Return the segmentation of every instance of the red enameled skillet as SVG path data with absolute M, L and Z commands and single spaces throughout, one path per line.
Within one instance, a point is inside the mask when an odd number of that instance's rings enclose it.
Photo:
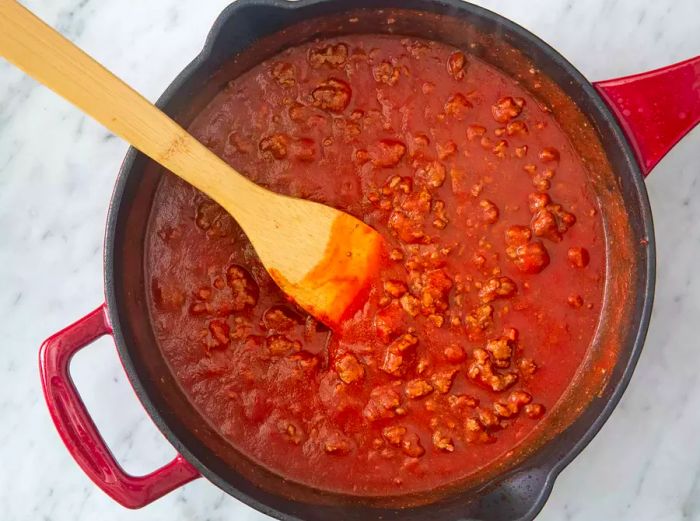
M 533 519 L 545 503 L 557 474 L 590 442 L 614 409 L 631 376 L 646 335 L 654 293 L 655 259 L 653 224 L 643 180 L 668 150 L 700 121 L 700 56 L 648 73 L 592 84 L 557 52 L 523 28 L 487 10 L 455 0 L 241 0 L 228 7 L 216 21 L 203 50 L 162 95 L 157 105 L 185 126 L 227 81 L 283 48 L 315 37 L 351 33 L 395 33 L 439 40 L 468 50 L 531 87 L 531 81 L 549 82 L 542 95 L 589 165 L 593 184 L 604 214 L 608 255 L 606 302 L 591 356 L 577 384 L 582 391 L 571 399 L 570 415 L 562 414 L 553 435 L 530 453 L 478 483 L 421 505 L 403 509 L 399 503 L 380 504 L 319 492 L 283 480 L 243 458 L 201 419 L 171 376 L 154 339 L 146 303 L 143 262 L 144 236 L 154 195 L 163 171 L 134 149 L 129 150 L 118 176 L 109 212 L 104 255 L 106 303 L 46 341 L 40 351 L 41 378 L 49 410 L 66 447 L 89 477 L 118 503 L 131 508 L 140 508 L 201 475 L 232 495 L 266 514 L 285 520 L 371 519 L 508 521 Z M 130 476 L 117 464 L 91 419 L 72 382 L 68 368 L 73 354 L 106 333 L 113 336 L 125 370 L 146 411 L 180 454 L 169 464 L 145 476 Z M 606 157 L 587 157 L 586 137 L 594 133 L 602 143 Z M 578 107 L 576 114 L 557 113 L 557 96 L 565 95 Z M 602 356 L 614 356 L 604 378 L 592 378 Z

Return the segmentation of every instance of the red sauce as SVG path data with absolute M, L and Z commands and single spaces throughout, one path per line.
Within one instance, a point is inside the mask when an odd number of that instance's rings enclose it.
M 282 476 L 319 488 L 361 495 L 384 495 L 424 491 L 470 476 L 521 443 L 556 405 L 584 358 L 598 322 L 601 306 L 605 258 L 602 224 L 584 166 L 551 114 L 513 80 L 474 57 L 439 43 L 396 37 L 363 35 L 318 42 L 287 50 L 231 82 L 191 125 L 191 132 L 233 166 L 269 189 L 335 206 L 359 218 L 383 234 L 389 250 L 366 304 L 333 333 L 290 303 L 266 273 L 241 230 L 219 206 L 172 176 L 163 180 L 152 214 L 146 266 L 151 285 L 152 317 L 160 347 L 183 388 L 206 419 L 243 453 Z

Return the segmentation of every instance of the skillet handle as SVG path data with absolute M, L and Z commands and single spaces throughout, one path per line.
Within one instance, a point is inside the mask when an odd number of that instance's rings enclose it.
M 75 387 L 69 372 L 70 363 L 74 354 L 103 335 L 113 333 L 106 312 L 106 306 L 102 305 L 81 319 L 52 336 L 42 344 L 39 357 L 42 386 L 50 413 L 61 438 L 72 456 L 92 481 L 117 502 L 128 508 L 141 508 L 173 490 L 200 476 L 199 472 L 180 455 L 164 466 L 145 476 L 133 476 L 125 472 L 117 462 L 105 443 L 85 407 Z
M 647 176 L 672 147 L 700 122 L 700 55 L 688 60 L 653 71 L 611 80 L 595 82 L 594 86 L 614 113 L 633 147 L 643 174 Z

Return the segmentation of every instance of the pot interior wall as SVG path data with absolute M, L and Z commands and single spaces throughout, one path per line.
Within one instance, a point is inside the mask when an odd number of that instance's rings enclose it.
M 284 48 L 318 36 L 352 33 L 393 33 L 439 40 L 462 48 L 516 77 L 552 109 L 586 161 L 604 213 L 608 250 L 605 314 L 585 366 L 573 384 L 563 406 L 557 408 L 546 423 L 547 432 L 506 465 L 489 468 L 479 480 L 427 496 L 365 501 L 318 492 L 283 480 L 250 462 L 205 422 L 180 389 L 162 357 L 151 328 L 146 296 L 149 289 L 143 269 L 144 245 L 152 202 L 162 175 L 170 175 L 142 155 L 130 150 L 122 169 L 111 207 L 106 249 L 108 303 L 118 345 L 127 373 L 148 411 L 178 451 L 200 467 L 206 477 L 231 494 L 264 512 L 287 519 L 321 520 L 334 519 L 470 519 L 498 520 L 526 518 L 540 507 L 551 486 L 552 469 L 579 449 L 587 432 L 596 431 L 614 405 L 631 372 L 646 329 L 653 281 L 653 240 L 648 205 L 639 172 L 620 133 L 589 84 L 557 54 L 523 30 L 483 10 L 457 1 L 397 0 L 351 2 L 355 9 L 345 13 L 351 3 L 342 0 L 299 2 L 297 6 L 241 1 L 229 9 L 219 22 L 204 60 L 192 64 L 161 97 L 158 104 L 185 127 L 228 81 Z M 639 244 L 645 238 L 651 245 Z M 408 511 L 401 507 L 417 505 Z

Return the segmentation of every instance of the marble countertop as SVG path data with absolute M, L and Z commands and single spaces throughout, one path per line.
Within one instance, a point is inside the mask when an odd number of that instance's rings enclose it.
M 54 95 L 2 61 L 0 69 L 0 355 L 0 517 L 4 521 L 160 520 L 259 521 L 267 519 L 201 478 L 140 511 L 128 511 L 118 506 L 89 481 L 65 450 L 47 413 L 37 373 L 37 350 L 42 340 L 103 302 L 102 245 L 105 218 L 115 176 L 127 146 Z M 609 421 L 588 448 L 561 474 L 539 519 L 641 521 L 700 520 L 700 351 L 695 323 L 700 319 L 700 183 L 700 129 L 696 129 L 656 168 L 648 183 L 658 242 L 658 275 L 656 303 L 645 349 L 629 389 Z M 476 2 L 518 21 L 561 51 L 591 79 L 603 79 L 650 69 L 700 54 L 700 5 L 697 0 L 538 0 L 483 0 Z M 152 100 L 200 49 L 212 21 L 229 0 L 186 1 L 180 0 L 26 0 L 26 4 Z M 128 472 L 144 473 L 169 460 L 175 453 L 144 413 L 127 381 L 110 340 L 104 338 L 77 356 L 73 366 L 74 379 L 110 447 Z

